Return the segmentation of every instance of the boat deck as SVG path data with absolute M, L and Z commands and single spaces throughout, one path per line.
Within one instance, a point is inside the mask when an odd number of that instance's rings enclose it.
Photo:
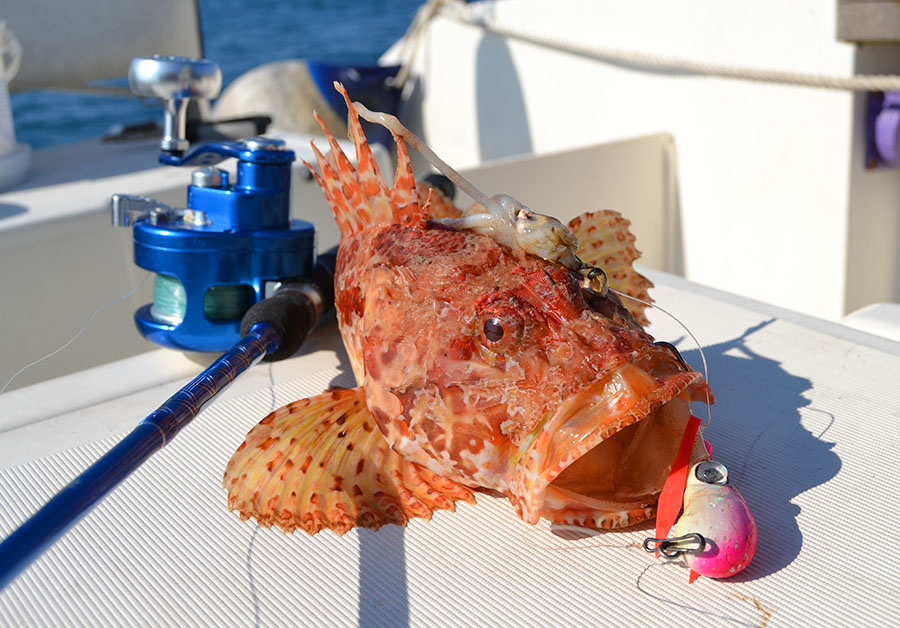
M 289 401 L 353 382 L 333 321 L 320 325 L 300 355 L 284 362 L 253 367 L 161 452 L 144 465 L 0 594 L 0 624 L 55 626 L 139 625 L 498 626 L 598 625 L 647 626 L 745 625 L 750 626 L 885 625 L 900 622 L 900 568 L 891 553 L 898 536 L 886 524 L 900 516 L 897 414 L 900 406 L 900 344 L 705 288 L 664 273 L 648 272 L 657 284 L 655 299 L 686 322 L 703 344 L 717 401 L 706 436 L 753 508 L 760 531 L 756 559 L 744 573 L 726 582 L 703 578 L 689 586 L 685 567 L 660 561 L 638 549 L 649 527 L 573 540 L 554 535 L 546 523 L 532 527 L 520 522 L 505 499 L 479 496 L 477 505 L 462 504 L 455 513 L 438 512 L 432 520 L 336 535 L 328 531 L 312 537 L 259 528 L 227 511 L 221 480 L 225 464 L 246 433 L 266 412 Z M 0 533 L 3 537 L 200 369 L 180 355 L 156 350 L 110 365 L 17 390 L 0 398 Z M 650 313 L 653 335 L 676 343 L 690 362 L 699 367 L 700 355 L 677 324 L 657 310 Z

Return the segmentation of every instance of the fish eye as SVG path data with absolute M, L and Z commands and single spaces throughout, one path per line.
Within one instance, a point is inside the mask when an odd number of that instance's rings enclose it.
M 728 480 L 726 467 L 720 463 L 712 461 L 706 461 L 700 463 L 696 466 L 695 473 L 696 478 L 702 482 L 708 484 L 715 484 L 722 485 L 727 484 Z
M 498 342 L 504 337 L 504 329 L 501 321 L 495 317 L 486 319 L 483 326 L 484 337 L 491 342 Z
M 495 355 L 503 355 L 518 345 L 525 328 L 525 324 L 519 312 L 509 304 L 503 303 L 492 303 L 488 307 L 480 308 L 478 327 L 475 328 L 480 336 L 480 343 L 486 350 Z

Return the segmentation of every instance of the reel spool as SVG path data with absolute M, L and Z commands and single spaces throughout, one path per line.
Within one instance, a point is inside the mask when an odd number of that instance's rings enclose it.
M 139 267 L 157 273 L 153 303 L 141 307 L 134 315 L 139 332 L 153 343 L 174 349 L 205 352 L 224 352 L 241 338 L 241 319 L 248 309 L 266 297 L 276 283 L 312 275 L 316 267 L 315 228 L 309 222 L 290 219 L 290 178 L 295 155 L 280 139 L 256 137 L 238 141 L 209 142 L 191 149 L 185 135 L 187 105 L 191 99 L 213 99 L 221 88 L 221 72 L 214 62 L 180 57 L 153 56 L 133 59 L 128 77 L 132 91 L 141 96 L 161 98 L 167 102 L 159 162 L 174 166 L 195 166 L 184 209 L 172 207 L 143 196 L 113 195 L 111 204 L 113 225 L 133 226 L 134 260 Z M 237 174 L 232 184 L 228 172 L 213 166 L 228 158 L 237 158 Z

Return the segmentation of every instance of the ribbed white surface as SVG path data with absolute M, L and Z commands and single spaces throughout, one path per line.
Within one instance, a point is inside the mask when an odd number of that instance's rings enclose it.
M 686 569 L 657 561 L 637 548 L 647 529 L 571 541 L 553 535 L 546 524 L 531 528 L 518 520 L 505 500 L 479 495 L 477 507 L 463 504 L 456 513 L 438 513 L 432 521 L 336 536 L 329 532 L 312 537 L 257 528 L 227 511 L 220 483 L 226 461 L 245 434 L 273 405 L 318 392 L 330 384 L 353 385 L 346 370 L 326 370 L 317 375 L 212 405 L 168 447 L 151 459 L 0 595 L 0 626 L 221 626 L 225 625 L 398 626 L 799 626 L 897 625 L 900 621 L 900 567 L 896 561 L 900 438 L 900 357 L 823 333 L 704 296 L 663 287 L 654 296 L 680 314 L 704 344 L 717 401 L 707 437 L 750 503 L 758 521 L 760 541 L 756 559 L 746 573 L 730 581 L 701 580 L 688 586 Z M 0 536 L 8 533 L 116 441 L 110 439 L 6 470 L 0 476 Z M 654 334 L 673 341 L 684 334 L 654 311 Z M 699 354 L 681 341 L 687 359 L 699 366 Z M 298 369 L 307 370 L 312 357 L 296 359 Z

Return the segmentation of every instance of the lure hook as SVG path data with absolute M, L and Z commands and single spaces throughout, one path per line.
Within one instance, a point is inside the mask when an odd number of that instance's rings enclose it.
M 665 341 L 655 341 L 653 344 L 657 346 L 660 346 L 670 350 L 674 355 L 677 360 L 683 368 L 687 371 L 691 371 L 693 370 L 688 364 L 679 351 L 673 344 Z
M 584 278 L 582 287 L 598 293 L 601 297 L 605 297 L 609 289 L 609 283 L 607 274 L 602 268 L 594 266 L 578 260 L 582 265 L 579 271 Z
M 659 539 L 649 537 L 644 540 L 642 545 L 644 550 L 651 553 L 658 552 L 668 559 L 673 559 L 685 554 L 699 554 L 706 548 L 706 540 L 700 533 L 690 533 L 682 536 Z

